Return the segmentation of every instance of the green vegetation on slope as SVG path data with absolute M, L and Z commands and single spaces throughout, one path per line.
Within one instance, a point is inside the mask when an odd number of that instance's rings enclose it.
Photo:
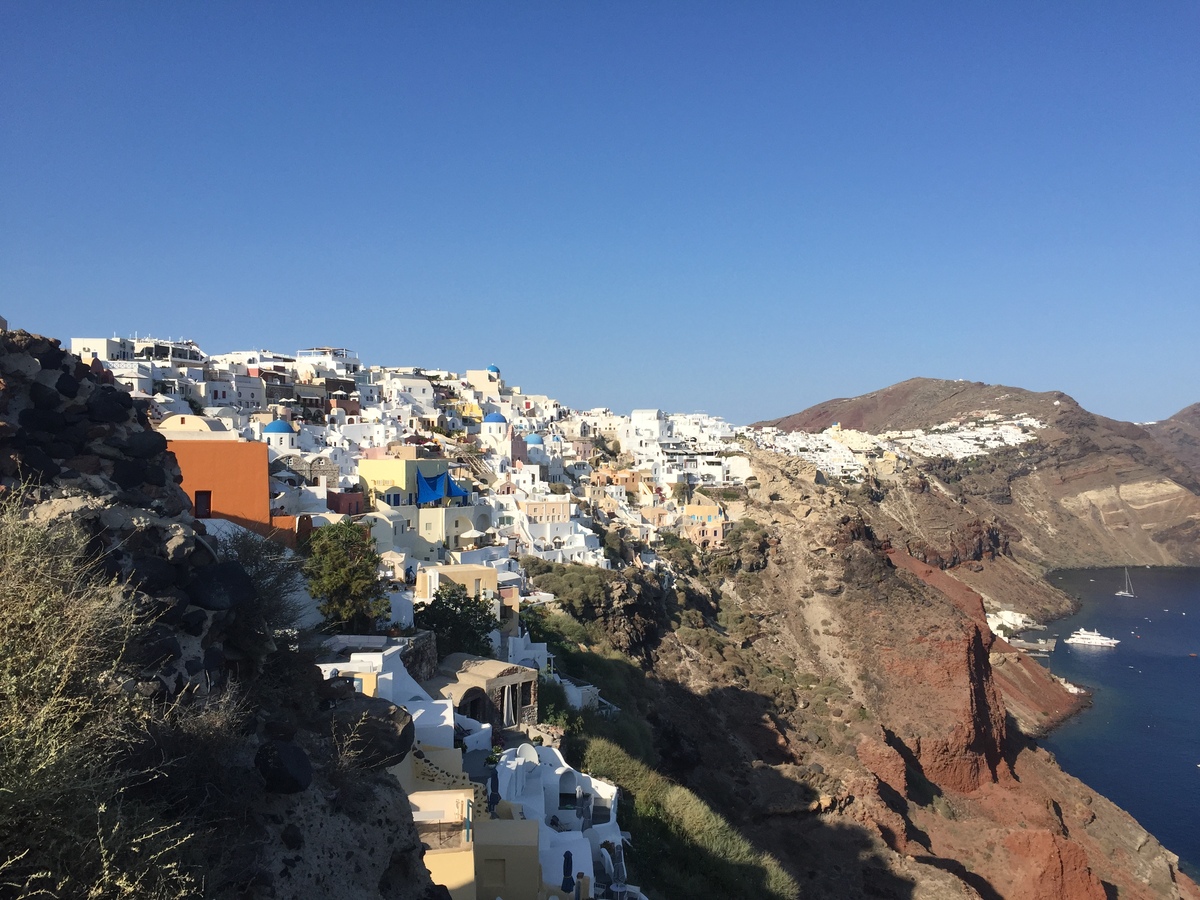
M 622 827 L 630 831 L 644 888 L 654 897 L 660 893 L 652 886 L 663 885 L 670 891 L 662 896 L 701 898 L 759 897 L 793 898 L 799 895 L 799 887 L 772 856 L 755 850 L 727 821 L 691 791 L 670 781 L 608 739 L 591 737 L 585 741 L 580 768 L 619 785 L 628 796 L 619 811 Z
M 540 720 L 566 729 L 562 751 L 572 765 L 618 784 L 627 795 L 620 812 L 622 828 L 629 831 L 635 851 L 628 861 L 631 877 L 653 898 L 684 896 L 701 900 L 723 900 L 730 897 L 796 897 L 798 886 L 772 856 L 760 852 L 728 822 L 692 791 L 679 785 L 657 771 L 658 758 L 648 717 L 655 701 L 653 686 L 641 668 L 611 646 L 599 621 L 582 622 L 565 613 L 531 610 L 522 615 L 534 638 L 548 643 L 561 670 L 601 687 L 604 698 L 621 708 L 614 716 L 570 709 L 561 688 L 545 682 L 539 692 Z

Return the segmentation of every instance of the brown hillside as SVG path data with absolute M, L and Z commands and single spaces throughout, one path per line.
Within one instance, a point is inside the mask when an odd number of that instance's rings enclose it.
M 1143 427 L 1159 446 L 1174 456 L 1200 477 L 1200 402 L 1187 407 L 1164 421 L 1149 424 Z
M 1031 415 L 1043 421 L 1052 421 L 1063 411 L 1078 407 L 1074 400 L 1060 392 L 1035 393 L 1023 389 L 975 382 L 915 378 L 857 397 L 828 400 L 795 414 L 756 424 L 774 426 L 786 431 L 820 431 L 840 422 L 842 427 L 874 433 L 892 430 L 924 428 L 962 418 L 971 418 L 988 413 L 1006 415 Z
M 993 549 L 1039 572 L 1053 566 L 1200 564 L 1200 477 L 1138 425 L 1095 416 L 1062 392 L 1034 393 L 1011 387 L 918 378 L 853 399 L 829 401 L 775 422 L 780 428 L 819 429 L 839 420 L 844 427 L 873 432 L 924 427 L 991 414 L 1033 416 L 1046 425 L 1031 443 L 971 459 L 912 459 L 902 473 L 872 479 L 876 498 L 865 511 L 878 531 L 908 552 L 941 568 L 976 561 Z M 1053 608 L 1028 591 L 1030 613 L 1053 614 Z M 1191 421 L 1181 412 L 1179 423 Z

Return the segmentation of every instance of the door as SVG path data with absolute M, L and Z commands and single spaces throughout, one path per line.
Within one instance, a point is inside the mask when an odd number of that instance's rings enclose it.
M 212 517 L 212 510 L 211 491 L 204 491 L 198 490 L 195 492 L 194 513 L 195 517 L 203 519 Z

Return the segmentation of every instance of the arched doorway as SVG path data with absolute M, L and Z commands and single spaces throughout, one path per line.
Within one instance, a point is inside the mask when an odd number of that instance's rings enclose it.
M 468 689 L 457 706 L 457 713 L 483 723 L 489 723 L 496 727 L 500 726 L 498 713 L 485 691 L 477 687 L 473 687 Z

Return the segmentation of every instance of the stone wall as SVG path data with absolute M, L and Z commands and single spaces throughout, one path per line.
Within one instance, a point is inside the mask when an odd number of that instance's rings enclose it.
M 438 659 L 436 637 L 433 632 L 421 631 L 406 639 L 407 643 L 401 651 L 401 659 L 411 677 L 420 684 L 433 679 L 438 673 Z

